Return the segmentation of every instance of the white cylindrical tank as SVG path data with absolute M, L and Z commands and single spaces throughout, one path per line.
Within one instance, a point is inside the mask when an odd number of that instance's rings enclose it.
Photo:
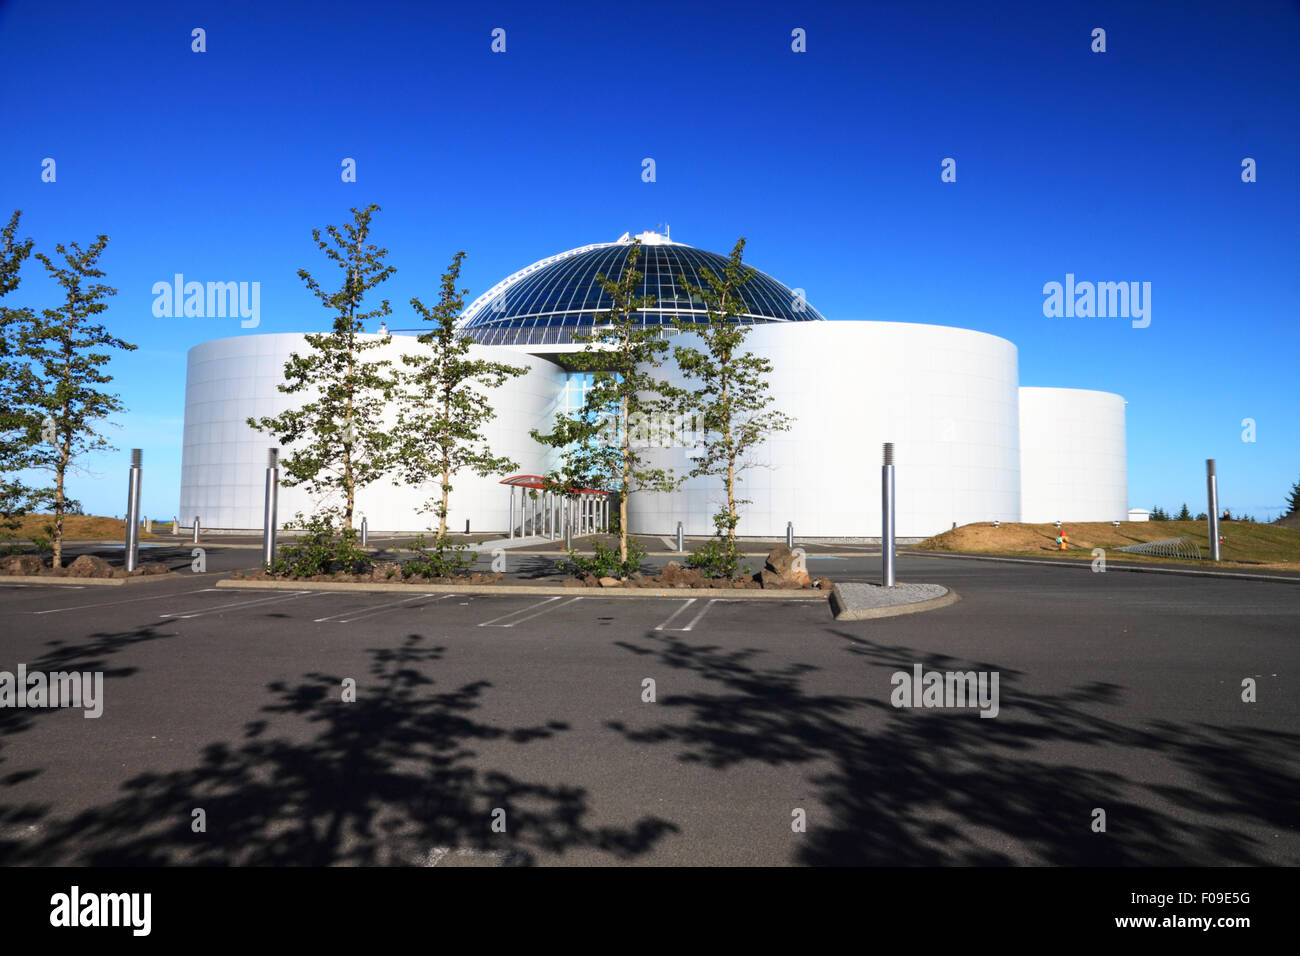
M 895 442 L 898 537 L 924 537 L 971 521 L 1018 521 L 1020 512 L 1017 350 L 1012 343 L 992 335 L 952 327 L 875 321 L 828 321 L 754 326 L 744 348 L 771 361 L 770 386 L 775 408 L 795 419 L 793 430 L 777 434 L 750 455 L 752 466 L 742 474 L 741 497 L 750 499 L 736 532 L 742 536 L 784 538 L 787 522 L 793 522 L 796 537 L 877 536 L 881 533 L 880 483 L 882 443 Z M 680 519 L 689 535 L 713 534 L 712 514 L 726 499 L 720 479 L 695 478 L 675 494 L 643 493 L 632 495 L 630 525 L 637 532 L 671 535 Z M 681 474 L 690 469 L 689 448 L 655 451 L 652 460 Z M 677 384 L 687 385 L 671 362 L 661 371 Z M 671 337 L 673 345 L 685 345 L 695 337 Z
M 260 334 L 213 340 L 191 348 L 188 355 L 180 514 L 201 516 L 204 528 L 255 529 L 261 527 L 267 449 L 278 445 L 277 436 L 253 430 L 245 420 L 275 415 L 304 403 L 304 396 L 279 393 L 284 366 L 292 352 L 305 353 L 309 347 L 302 334 Z M 528 429 L 549 426 L 564 384 L 564 372 L 556 363 L 511 349 L 474 346 L 470 355 L 529 368 L 529 374 L 513 378 L 484 398 L 496 410 L 496 418 L 484 428 L 492 452 L 515 459 L 522 473 L 545 474 L 551 467 L 552 453 L 531 439 Z M 418 531 L 427 529 L 437 518 L 417 509 L 437 492 L 437 478 L 433 476 L 421 487 L 398 486 L 386 478 L 360 490 L 357 500 L 357 523 L 365 515 L 370 530 Z M 468 518 L 473 531 L 503 531 L 508 522 L 509 488 L 498 483 L 502 476 L 481 478 L 465 471 L 455 477 L 448 520 L 451 531 L 463 531 Z M 300 487 L 281 487 L 278 511 L 282 526 L 300 512 L 311 513 L 321 506 Z M 393 335 L 386 348 L 366 353 L 366 359 L 387 358 L 399 363 L 402 352 L 422 348 L 413 336 Z M 291 446 L 280 449 L 283 459 L 294 453 Z
M 1019 389 L 1021 444 L 1021 520 L 1026 522 L 1077 521 L 1122 521 L 1128 519 L 1125 401 L 1119 394 L 1098 391 L 1066 388 L 1023 387 Z

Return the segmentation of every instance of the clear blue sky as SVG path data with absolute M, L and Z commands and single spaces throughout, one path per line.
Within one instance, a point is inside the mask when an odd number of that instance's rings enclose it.
M 1275 517 L 1300 469 L 1297 360 L 1300 356 L 1300 6 L 1295 3 L 841 3 L 358 4 L 350 2 L 74 3 L 0 1 L 0 213 L 23 209 L 23 231 L 49 253 L 56 242 L 112 237 L 103 264 L 118 292 L 105 318 L 112 331 L 141 347 L 110 366 L 129 412 L 110 433 L 121 452 L 97 459 L 71 486 L 91 512 L 122 513 L 128 448 L 145 449 L 144 513 L 170 517 L 178 505 L 186 349 L 214 337 L 319 329 L 327 319 L 295 274 L 324 268 L 309 229 L 347 220 L 349 206 L 380 203 L 375 235 L 399 271 L 388 287 L 396 328 L 411 324 L 410 296 L 435 297 L 440 272 L 458 248 L 469 253 L 462 279 L 472 295 L 541 256 L 668 222 L 677 240 L 724 253 L 743 234 L 749 262 L 806 294 L 828 318 L 914 321 L 966 327 L 1007 337 L 1019 347 L 1021 384 L 1099 388 L 1127 397 L 1130 505 L 1203 508 L 1204 458 L 1217 457 L 1225 505 Z M 179 272 L 194 280 L 261 282 L 261 327 L 243 331 L 237 319 L 154 318 L 151 287 Z M 1080 280 L 1151 282 L 1152 324 L 1143 330 L 1120 318 L 1044 318 L 1042 286 L 1070 272 Z M 33 261 L 15 301 L 42 307 L 57 299 Z M 940 183 L 942 158 L 957 159 L 957 183 Z M 342 158 L 357 159 L 358 182 L 341 182 Z M 1258 182 L 1241 182 L 1242 158 L 1258 161 Z M 206 29 L 207 53 L 191 53 L 192 28 Z M 506 29 L 506 54 L 489 51 L 494 27 Z M 793 28 L 807 30 L 807 53 L 791 52 Z M 657 183 L 641 181 L 642 158 L 656 159 Z M 1091 52 L 1093 28 L 1106 29 L 1107 53 Z M 41 182 L 43 158 L 57 160 L 57 182 Z M 1256 420 L 1257 442 L 1242 442 L 1242 419 Z

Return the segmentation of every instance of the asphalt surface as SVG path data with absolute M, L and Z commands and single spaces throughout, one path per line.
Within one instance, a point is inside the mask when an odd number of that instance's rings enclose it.
M 1295 864 L 1300 861 L 1300 694 L 1300 586 L 899 556 L 899 580 L 942 583 L 962 595 L 958 604 L 930 612 L 858 623 L 834 623 L 824 600 L 756 603 L 685 591 L 680 597 L 610 600 L 586 592 L 559 597 L 213 590 L 216 575 L 178 574 L 117 589 L 0 585 L 0 670 L 104 672 L 104 716 L 86 720 L 79 709 L 0 709 L 0 864 L 873 864 Z M 983 672 L 999 676 L 998 716 L 985 720 L 977 709 L 893 707 L 893 674 L 923 670 Z M 811 574 L 871 581 L 879 558 L 808 556 Z M 209 571 L 247 566 L 256 553 L 209 549 Z M 522 556 L 511 574 L 535 573 L 547 559 Z M 1242 702 L 1244 678 L 1255 681 L 1257 702 Z M 356 680 L 356 702 L 342 701 L 346 678 Z M 496 809 L 504 810 L 505 833 L 491 829 Z M 197 809 L 204 810 L 206 833 L 191 826 Z M 1106 832 L 1093 832 L 1098 809 L 1105 810 Z M 188 567 L 188 546 L 169 559 Z

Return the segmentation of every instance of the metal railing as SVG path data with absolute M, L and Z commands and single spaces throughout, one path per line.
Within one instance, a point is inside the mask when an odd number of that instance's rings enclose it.
M 1192 539 L 1185 537 L 1166 539 L 1120 547 L 1115 549 L 1123 552 L 1143 555 L 1195 559 L 1201 559 L 1202 555 L 1200 549 Z

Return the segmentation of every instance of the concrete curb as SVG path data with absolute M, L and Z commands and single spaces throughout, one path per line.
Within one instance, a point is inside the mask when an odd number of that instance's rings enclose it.
M 119 586 L 127 584 L 128 578 L 82 578 L 66 576 L 22 575 L 0 575 L 0 584 L 9 583 L 41 584 L 50 585 L 66 585 L 70 584 L 96 586 Z M 169 577 L 165 575 L 153 575 L 158 578 Z
M 850 610 L 846 606 L 837 585 L 832 588 L 829 600 L 831 612 L 836 621 L 853 621 L 884 618 L 928 611 L 951 605 L 960 600 L 960 595 L 950 587 L 945 595 L 921 601 L 875 608 Z
M 1108 560 L 1106 566 L 1106 572 L 1117 571 L 1267 581 L 1300 584 L 1300 575 L 1292 576 L 1230 571 L 1208 571 L 1180 568 L 1113 564 Z M 898 553 L 929 558 L 945 558 L 1012 563 L 1091 570 L 1091 559 L 1065 560 L 1055 560 L 1020 558 L 950 552 L 926 552 L 910 550 Z
M 65 576 L 0 575 L 0 584 L 8 583 L 39 584 L 59 586 L 75 585 L 108 586 L 136 585 L 141 584 L 177 580 L 184 572 L 174 571 L 167 574 L 141 575 L 125 578 L 88 578 Z M 184 576 L 198 578 L 207 576 L 204 574 L 193 574 Z M 228 572 L 207 572 L 207 574 L 230 573 Z
M 398 592 L 410 594 L 431 593 L 505 595 L 525 595 L 636 598 L 678 598 L 702 596 L 725 597 L 729 600 L 794 600 L 813 601 L 826 600 L 825 592 L 813 590 L 770 590 L 694 588 L 670 589 L 642 588 L 569 588 L 557 585 L 467 585 L 429 584 L 424 585 L 342 582 L 244 581 L 226 578 L 216 583 L 217 588 L 283 590 L 308 590 L 354 592 Z

